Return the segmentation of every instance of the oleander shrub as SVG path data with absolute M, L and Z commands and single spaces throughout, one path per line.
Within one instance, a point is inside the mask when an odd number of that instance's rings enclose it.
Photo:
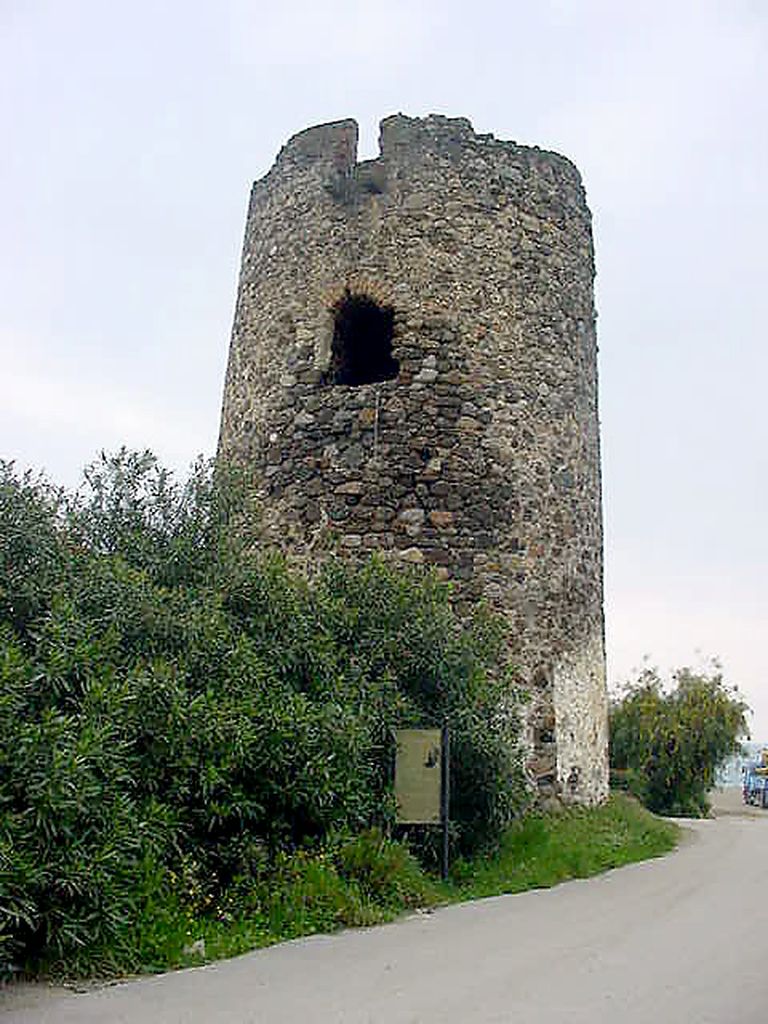
M 408 875 L 408 853 L 382 837 L 393 827 L 392 730 L 398 726 L 449 723 L 453 736 L 454 848 L 466 854 L 496 839 L 526 799 L 517 739 L 517 700 L 504 664 L 502 624 L 485 611 L 462 623 L 453 613 L 446 587 L 428 574 L 399 572 L 375 559 L 356 567 L 327 560 L 308 575 L 290 569 L 278 555 L 259 552 L 253 543 L 254 518 L 240 480 L 200 462 L 180 485 L 150 455 L 121 452 L 88 468 L 81 489 L 70 495 L 0 462 L 0 964 L 64 966 L 70 970 L 136 968 L 156 922 L 188 913 L 237 913 L 274 886 L 277 893 L 328 885 L 328 914 L 339 896 L 334 879 L 352 878 L 362 900 L 387 900 Z M 304 851 L 321 851 L 310 865 Z M 282 876 L 300 871 L 290 886 Z

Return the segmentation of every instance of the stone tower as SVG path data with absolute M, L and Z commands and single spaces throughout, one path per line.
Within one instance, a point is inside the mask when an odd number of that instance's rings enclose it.
M 457 603 L 485 598 L 510 619 L 514 660 L 531 686 L 530 770 L 541 788 L 579 802 L 595 802 L 607 796 L 608 774 L 602 575 L 602 540 L 592 236 L 580 174 L 563 156 L 474 133 L 467 119 L 393 117 L 381 122 L 379 158 L 357 163 L 357 125 L 352 119 L 314 127 L 293 136 L 251 194 L 223 405 L 219 458 L 246 461 L 254 472 L 268 540 L 301 557 L 329 544 L 350 558 L 376 549 L 404 562 L 433 566 L 454 583 Z

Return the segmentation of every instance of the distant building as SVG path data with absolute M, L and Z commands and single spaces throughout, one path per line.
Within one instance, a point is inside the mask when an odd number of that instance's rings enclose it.
M 768 748 L 768 743 L 759 743 L 750 741 L 742 743 L 743 753 L 729 758 L 717 773 L 716 784 L 721 786 L 742 785 L 743 773 L 746 766 L 760 759 L 762 750 Z

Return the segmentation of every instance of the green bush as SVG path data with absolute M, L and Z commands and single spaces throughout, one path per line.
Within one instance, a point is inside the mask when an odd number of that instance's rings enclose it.
M 62 586 L 67 564 L 65 538 L 60 529 L 64 500 L 63 493 L 49 484 L 41 477 L 35 477 L 29 472 L 17 477 L 12 463 L 0 460 L 0 622 L 8 622 L 15 631 L 23 633 L 44 611 L 57 587 Z
M 610 710 L 610 758 L 614 780 L 644 802 L 654 813 L 699 816 L 708 814 L 707 792 L 713 787 L 717 768 L 731 755 L 740 749 L 739 738 L 747 734 L 746 717 L 747 706 L 736 691 L 726 685 L 718 668 L 714 666 L 711 672 L 695 673 L 685 667 L 674 674 L 674 689 L 666 693 L 656 670 L 645 670 L 635 684 L 629 687 L 621 699 L 614 701 Z
M 420 865 L 404 845 L 390 841 L 379 828 L 372 828 L 338 845 L 334 850 L 334 861 L 336 869 L 343 878 L 358 885 L 365 897 L 376 905 L 399 909 L 427 904 L 433 896 Z
M 393 825 L 392 732 L 397 726 L 450 723 L 453 736 L 452 788 L 455 849 L 466 854 L 499 836 L 525 798 L 510 680 L 504 667 L 501 623 L 482 611 L 468 624 L 453 616 L 447 588 L 429 575 L 400 573 L 375 559 L 358 567 L 327 561 L 310 578 L 291 570 L 278 556 L 254 554 L 249 512 L 234 483 L 199 463 L 189 483 L 178 487 L 149 454 L 120 453 L 88 470 L 86 484 L 74 497 L 0 466 L 0 962 L 111 968 L 154 956 L 153 919 L 183 920 L 186 913 L 234 913 L 256 895 L 264 911 L 264 889 L 303 864 L 304 851 L 328 847 L 330 860 L 306 885 L 325 891 L 331 908 L 336 877 L 351 880 L 361 900 L 408 900 L 399 887 L 408 873 L 407 855 L 381 838 Z M 336 835 L 360 836 L 338 847 Z

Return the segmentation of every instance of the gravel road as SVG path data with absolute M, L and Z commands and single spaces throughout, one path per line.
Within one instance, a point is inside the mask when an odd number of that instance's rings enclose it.
M 768 811 L 743 814 L 736 794 L 719 794 L 717 820 L 686 823 L 686 839 L 674 854 L 552 889 L 455 906 L 386 926 L 293 942 L 202 968 L 129 982 L 79 994 L 31 988 L 0 991 L 1 1024 L 135 1024 L 422 1024 L 485 1024 L 514 1021 L 523 1024 L 758 1024 L 764 1024 L 768 1007 Z

